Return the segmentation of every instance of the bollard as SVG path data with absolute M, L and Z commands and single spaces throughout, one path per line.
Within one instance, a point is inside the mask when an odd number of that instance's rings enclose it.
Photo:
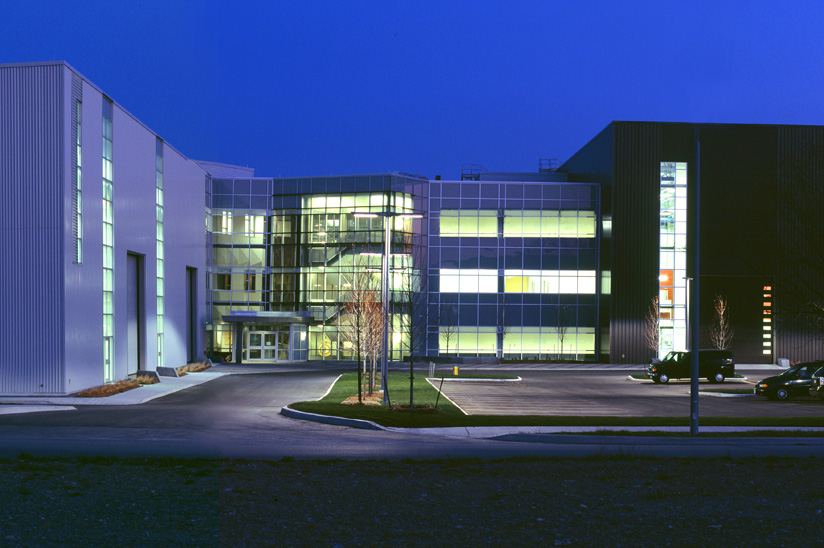
M 459 367 L 458 365 L 454 365 L 453 368 L 453 374 L 454 376 L 458 376 L 459 374 Z

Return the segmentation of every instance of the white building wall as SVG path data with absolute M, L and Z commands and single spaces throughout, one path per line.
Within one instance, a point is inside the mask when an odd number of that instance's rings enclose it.
M 189 315 L 186 306 L 186 284 L 187 268 L 194 268 L 195 293 L 192 297 L 196 306 L 194 321 L 194 359 L 203 358 L 205 351 L 205 326 L 207 322 L 206 293 L 205 286 L 206 268 L 205 187 L 206 172 L 192 161 L 187 159 L 170 147 L 166 145 L 164 163 L 165 263 L 166 294 L 165 299 L 165 337 L 167 366 L 179 366 L 187 363 L 188 345 L 186 338 Z
M 0 394 L 52 394 L 69 393 L 104 383 L 103 348 L 102 142 L 102 91 L 84 79 L 82 87 L 82 263 L 74 264 L 72 221 L 72 180 L 71 142 L 72 75 L 83 78 L 67 65 L 59 62 L 34 65 L 0 65 L 0 200 L 5 214 L 0 215 L 0 251 L 10 264 L 0 270 Z M 113 117 L 113 171 L 115 294 L 115 379 L 127 376 L 127 254 L 132 253 L 142 256 L 142 313 L 141 368 L 154 370 L 157 364 L 156 319 L 155 134 L 115 103 Z M 186 267 L 197 269 L 195 348 L 202 354 L 205 301 L 204 170 L 166 144 L 164 177 L 166 264 L 166 366 L 185 365 L 187 356 Z
M 5 260 L 0 272 L 0 394 L 50 394 L 63 392 L 63 330 L 62 271 L 63 242 L 61 238 L 63 171 L 63 71 L 60 66 L 38 65 L 19 68 L 0 66 L 0 221 L 0 255 Z
M 102 272 L 102 94 L 88 82 L 82 81 L 81 135 L 82 157 L 82 255 L 80 264 L 73 263 L 72 204 L 73 194 L 70 182 L 64 185 L 63 194 L 64 207 L 63 234 L 64 245 L 63 266 L 65 277 L 64 295 L 65 305 L 64 339 L 65 343 L 65 391 L 69 393 L 103 383 L 102 314 L 103 277 Z M 64 145 L 69 152 L 71 144 L 71 106 L 69 93 L 67 100 Z M 72 165 L 67 161 L 65 179 L 71 181 Z M 70 86 L 71 70 L 64 68 Z
M 147 130 L 116 105 L 113 112 L 113 171 L 115 294 L 115 378 L 124 378 L 135 371 L 128 371 L 127 258 L 129 253 L 139 256 L 140 265 L 141 307 L 139 317 L 142 324 L 142 336 L 140 342 L 140 369 L 154 370 L 156 366 L 157 345 L 156 340 L 156 277 L 155 184 L 155 134 Z

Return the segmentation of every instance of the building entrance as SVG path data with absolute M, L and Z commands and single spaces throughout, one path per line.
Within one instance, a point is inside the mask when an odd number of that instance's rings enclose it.
M 246 333 L 245 348 L 245 361 L 265 361 L 269 362 L 280 361 L 290 361 L 289 351 L 290 345 L 290 330 L 289 326 L 282 326 L 273 331 L 250 331 Z

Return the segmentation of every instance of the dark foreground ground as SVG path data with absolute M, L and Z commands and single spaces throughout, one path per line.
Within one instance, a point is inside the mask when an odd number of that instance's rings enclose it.
M 603 546 L 607 547 L 712 546 L 824 546 L 824 496 L 820 462 L 814 459 L 702 460 L 653 460 L 628 457 L 578 460 L 313 461 L 262 462 L 152 459 L 36 459 L 24 456 L 0 462 L 0 547 L 77 546 L 277 546 L 347 547 L 364 546 Z

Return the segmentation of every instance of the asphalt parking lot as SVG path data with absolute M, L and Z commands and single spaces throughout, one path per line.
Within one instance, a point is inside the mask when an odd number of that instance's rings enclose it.
M 669 417 L 689 415 L 690 401 L 690 384 L 688 379 L 661 384 L 628 380 L 628 376 L 639 371 L 506 371 L 522 376 L 522 382 L 444 382 L 443 393 L 468 414 L 576 416 Z M 702 416 L 731 417 L 778 416 L 789 417 L 824 416 L 824 403 L 815 398 L 798 398 L 783 402 L 771 401 L 751 394 L 726 396 L 704 394 L 699 397 L 699 408 Z M 738 370 L 747 380 L 712 384 L 703 379 L 699 385 L 699 390 L 736 389 L 752 389 L 755 383 L 776 373 L 768 370 Z

